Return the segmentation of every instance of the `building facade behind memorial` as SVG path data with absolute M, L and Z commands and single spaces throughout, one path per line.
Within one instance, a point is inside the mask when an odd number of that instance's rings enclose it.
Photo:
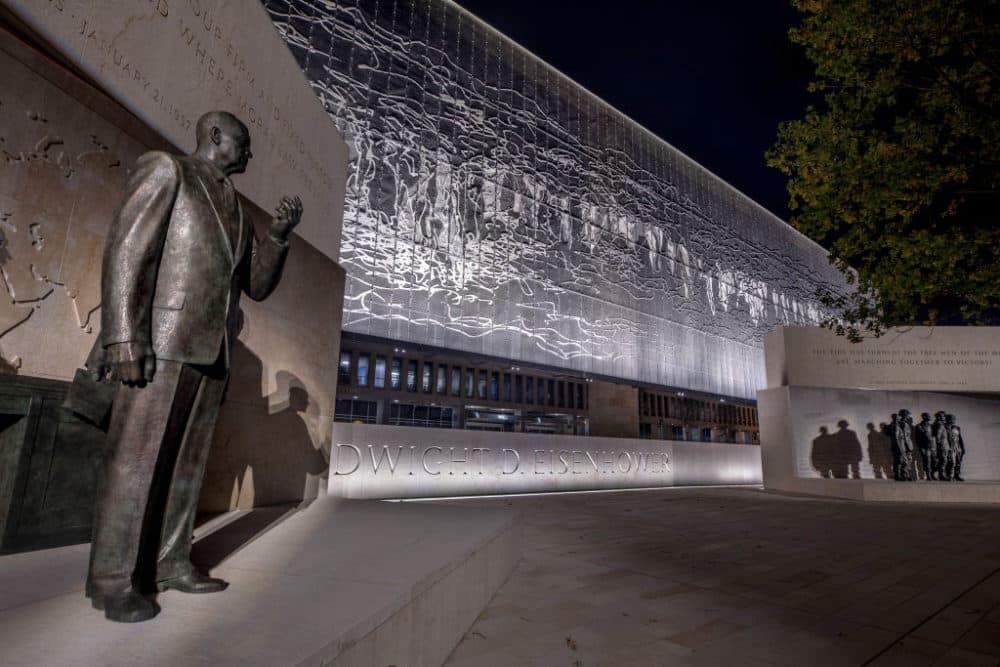
M 657 414 L 660 396 L 694 392 L 707 397 L 752 400 L 764 383 L 763 336 L 778 324 L 816 325 L 824 315 L 815 298 L 818 287 L 841 291 L 843 279 L 827 262 L 825 251 L 680 152 L 453 3 L 442 0 L 264 0 L 264 4 L 351 149 L 352 167 L 347 189 L 341 261 L 348 273 L 343 330 L 396 348 L 412 345 L 497 360 L 505 367 L 531 366 L 563 373 L 574 383 L 598 377 L 631 384 L 655 398 L 635 399 Z

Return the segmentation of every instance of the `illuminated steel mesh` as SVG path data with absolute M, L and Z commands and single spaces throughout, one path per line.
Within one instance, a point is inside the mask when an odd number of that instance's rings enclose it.
M 440 0 L 265 0 L 265 5 L 351 149 L 341 260 L 348 273 L 344 330 L 627 379 L 750 398 L 764 383 L 762 336 L 777 324 L 815 325 L 823 314 L 814 299 L 817 285 L 840 291 L 843 284 L 822 249 L 672 147 L 451 2 Z

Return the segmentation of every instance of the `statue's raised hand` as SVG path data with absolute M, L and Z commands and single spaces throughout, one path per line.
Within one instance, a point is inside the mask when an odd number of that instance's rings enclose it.
M 291 232 L 300 222 L 303 210 L 301 199 L 297 196 L 291 198 L 283 195 L 276 210 L 276 214 L 269 231 L 269 235 L 276 240 L 283 242 L 287 241 L 287 237 Z

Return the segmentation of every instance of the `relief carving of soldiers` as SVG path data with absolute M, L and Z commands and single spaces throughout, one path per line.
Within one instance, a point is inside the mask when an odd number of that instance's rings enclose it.
M 893 464 L 893 480 L 898 481 L 909 481 L 909 462 L 912 458 L 912 438 L 909 433 L 906 420 L 906 410 L 892 414 L 888 430 L 892 448 Z
M 955 481 L 964 481 L 961 475 L 962 462 L 965 454 L 965 447 L 960 428 L 954 415 L 947 414 L 945 420 L 950 457 L 948 463 L 948 477 Z
M 935 421 L 933 425 L 933 431 L 936 454 L 936 476 L 937 480 L 944 481 L 950 480 L 950 472 L 948 469 L 947 462 L 950 457 L 950 448 L 945 420 L 945 414 L 942 410 L 935 414 Z
M 914 481 L 918 479 L 914 451 L 914 425 L 911 413 L 905 409 L 899 410 L 903 448 L 905 480 L 910 481 Z
M 936 413 L 933 422 L 929 413 L 922 413 L 920 423 L 914 426 L 910 411 L 903 409 L 891 416 L 891 423 L 884 429 L 891 443 L 893 466 L 893 478 L 897 481 L 916 481 L 919 477 L 913 450 L 915 444 L 926 481 L 964 481 L 962 474 L 962 464 L 966 450 L 961 430 L 954 415 L 940 411 Z
M 931 420 L 930 414 L 925 412 L 921 414 L 921 421 L 916 427 L 914 433 L 916 446 L 920 456 L 925 480 L 934 480 L 937 461 L 936 454 L 936 449 L 933 430 L 933 423 Z

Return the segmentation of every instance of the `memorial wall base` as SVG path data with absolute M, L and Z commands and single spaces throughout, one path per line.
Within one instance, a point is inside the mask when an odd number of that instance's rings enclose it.
M 757 394 L 761 428 L 764 488 L 770 490 L 874 501 L 956 502 L 1000 503 L 1000 446 L 996 437 L 1000 430 L 1000 401 L 945 393 L 786 386 L 763 390 Z M 926 481 L 918 450 L 914 452 L 917 481 L 894 481 L 892 443 L 887 431 L 891 415 L 902 409 L 909 410 L 918 422 L 921 414 L 942 411 L 956 416 L 961 427 L 966 450 L 962 466 L 963 481 Z

